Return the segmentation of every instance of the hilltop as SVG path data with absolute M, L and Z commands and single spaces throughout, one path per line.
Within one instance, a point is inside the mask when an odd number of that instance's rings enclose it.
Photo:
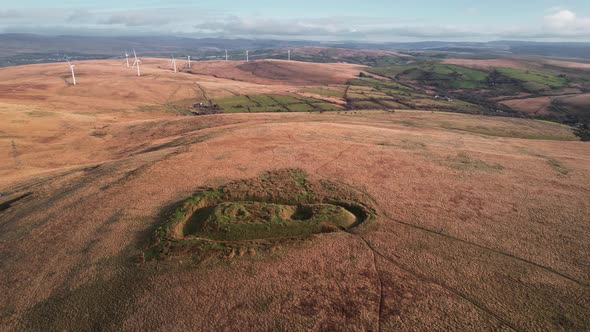
M 196 330 L 200 329 L 303 330 L 584 330 L 588 328 L 590 236 L 590 146 L 576 135 L 576 128 L 561 123 L 506 116 L 483 116 L 478 105 L 455 100 L 441 100 L 418 84 L 422 74 L 437 66 L 409 69 L 407 63 L 392 81 L 394 65 L 371 68 L 358 64 L 289 62 L 278 60 L 194 62 L 191 67 L 178 59 L 179 73 L 172 72 L 169 59 L 143 58 L 141 78 L 120 60 L 75 61 L 79 84 L 73 87 L 66 63 L 27 65 L 0 69 L 0 183 L 0 251 L 4 281 L 0 286 L 5 298 L 0 307 L 0 327 L 7 330 Z M 193 112 L 199 104 L 218 105 L 217 114 L 195 116 Z

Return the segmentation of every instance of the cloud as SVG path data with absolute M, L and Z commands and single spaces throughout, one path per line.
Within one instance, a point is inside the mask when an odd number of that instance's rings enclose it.
M 14 10 L 0 10 L 0 18 L 5 19 L 14 19 L 22 17 L 22 13 L 18 11 Z
M 65 31 L 70 31 L 96 35 L 162 35 L 166 34 L 199 37 L 256 38 L 323 40 L 335 41 L 339 40 L 386 41 L 445 40 L 471 40 L 478 41 L 500 39 L 559 40 L 570 40 L 577 41 L 590 39 L 590 18 L 577 15 L 574 11 L 563 8 L 551 8 L 533 24 L 522 26 L 496 24 L 489 26 L 473 24 L 436 24 L 426 21 L 401 17 L 378 17 L 344 16 L 302 18 L 285 18 L 267 17 L 258 15 L 246 16 L 229 15 L 225 12 L 191 7 L 185 9 L 171 8 L 152 8 L 132 10 L 92 9 L 44 9 L 0 11 L 0 31 L 10 32 L 34 32 L 48 34 Z
M 88 23 L 92 22 L 95 18 L 95 14 L 85 9 L 78 9 L 70 13 L 65 19 L 66 22 L 73 23 Z
M 496 24 L 492 26 L 479 25 L 431 24 L 427 22 L 406 20 L 395 18 L 343 17 L 334 17 L 307 19 L 277 19 L 261 17 L 243 17 L 233 16 L 217 17 L 193 25 L 196 33 L 229 36 L 244 37 L 277 38 L 294 37 L 314 39 L 335 39 L 389 41 L 394 41 L 402 39 L 414 39 L 418 40 L 433 39 L 462 40 L 521 39 L 542 40 L 568 40 L 579 41 L 582 37 L 586 39 L 590 38 L 590 17 L 581 17 L 572 11 L 561 8 L 552 8 L 545 17 L 540 17 L 537 25 L 523 26 L 505 26 Z
M 227 16 L 216 18 L 198 23 L 193 26 L 196 32 L 206 34 L 241 37 L 259 37 L 269 38 L 292 37 L 319 39 L 370 39 L 382 41 L 400 37 L 417 38 L 448 38 L 476 36 L 483 35 L 471 29 L 452 26 L 435 26 L 420 24 L 422 22 L 403 22 L 408 20 L 393 18 L 341 17 L 335 17 L 304 19 L 278 19 L 259 17 L 249 17 Z
M 160 12 L 144 11 L 130 11 L 114 13 L 99 21 L 100 24 L 111 25 L 120 25 L 132 27 L 151 26 L 161 26 L 170 24 L 176 22 L 182 21 L 182 15 L 175 15 L 168 10 L 161 10 Z
M 340 35 L 349 33 L 354 31 L 350 24 L 347 25 L 341 24 L 341 20 L 329 18 L 323 20 L 313 19 L 309 20 L 301 19 L 278 19 L 258 17 L 249 18 L 245 18 L 234 16 L 230 16 L 216 20 L 209 20 L 195 24 L 194 28 L 198 31 L 210 33 L 216 33 L 242 35 L 263 35 L 270 36 L 274 35 L 297 36 L 307 36 Z
M 587 36 L 590 35 L 590 17 L 580 17 L 574 12 L 567 9 L 555 9 L 554 11 L 544 17 L 544 29 L 549 33 L 555 35 L 562 35 L 566 36 L 577 35 L 583 35 Z

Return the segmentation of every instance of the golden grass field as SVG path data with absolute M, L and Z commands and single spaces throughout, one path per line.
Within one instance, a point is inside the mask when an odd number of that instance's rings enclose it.
M 568 126 L 541 121 L 421 111 L 225 114 L 194 117 L 140 110 L 142 106 L 189 98 L 208 98 L 235 94 L 294 93 L 304 86 L 340 85 L 363 69 L 344 64 L 312 65 L 319 69 L 309 71 L 304 63 L 254 63 L 195 63 L 190 73 L 171 73 L 167 60 L 145 59 L 141 79 L 116 60 L 77 62 L 79 86 L 68 85 L 67 64 L 49 64 L 0 69 L 0 207 L 0 269 L 0 330 L 318 330 L 447 331 L 451 330 L 582 331 L 590 329 L 590 145 L 579 141 Z M 372 198 L 376 216 L 365 226 L 352 231 L 321 234 L 240 257 L 213 255 L 201 260 L 189 255 L 142 262 L 137 259 L 150 244 L 150 235 L 177 204 L 199 188 L 220 186 L 234 180 L 253 178 L 265 172 L 295 167 L 315 177 L 349 185 Z M 302 75 L 291 83 L 283 77 L 290 72 L 316 72 Z

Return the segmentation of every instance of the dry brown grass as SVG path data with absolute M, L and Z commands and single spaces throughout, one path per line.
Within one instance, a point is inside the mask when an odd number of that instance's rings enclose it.
M 547 66 L 558 67 L 572 69 L 590 70 L 590 63 L 578 62 L 573 61 L 553 60 L 527 57 L 529 58 L 501 59 L 444 59 L 442 63 L 458 65 L 476 69 L 488 70 L 495 68 L 515 68 L 525 70 L 536 70 L 545 71 Z M 558 70 L 556 74 L 560 73 Z
M 360 112 L 313 114 L 240 114 L 187 117 L 112 110 L 93 115 L 91 103 L 82 114 L 61 105 L 82 102 L 64 96 L 63 83 L 52 82 L 48 74 L 46 100 L 19 100 L 2 95 L 0 109 L 0 193 L 0 204 L 23 193 L 33 193 L 0 212 L 1 293 L 0 326 L 1 330 L 218 330 L 229 329 L 264 330 L 585 330 L 589 329 L 590 239 L 590 146 L 576 139 L 567 127 L 526 120 L 424 112 Z M 375 199 L 377 219 L 357 231 L 317 235 L 308 240 L 229 260 L 214 256 L 197 262 L 190 256 L 136 265 L 137 256 L 149 245 L 151 232 L 165 220 L 166 211 L 201 186 L 217 187 L 233 180 L 255 177 L 268 170 L 299 167 L 313 176 L 352 185 Z M 143 96 L 159 95 L 155 92 L 136 91 Z M 28 86 L 27 95 L 38 95 Z
M 72 86 L 67 64 L 59 63 L 0 68 L 0 101 L 22 104 L 79 113 L 111 113 L 115 110 L 124 110 L 135 109 L 140 106 L 159 104 L 190 98 L 194 99 L 215 98 L 240 94 L 286 93 L 299 90 L 295 86 L 314 84 L 342 84 L 360 72 L 357 66 L 345 64 L 313 64 L 275 60 L 245 63 L 240 61 L 221 61 L 195 62 L 191 70 L 192 74 L 184 67 L 181 72 L 175 74 L 170 67 L 169 60 L 145 58 L 142 63 L 142 77 L 137 77 L 135 69 L 128 69 L 118 60 L 92 61 L 81 61 L 76 63 L 77 86 Z M 290 76 L 295 78 L 291 81 L 285 81 Z
M 590 69 L 590 63 L 586 63 L 570 61 L 552 60 L 543 60 L 544 63 L 547 64 L 559 67 L 569 68 L 582 69 Z
M 304 62 L 279 60 L 259 60 L 246 63 L 242 61 L 212 61 L 198 62 L 190 69 L 184 69 L 189 72 L 206 75 L 213 75 L 217 77 L 258 84 L 289 85 L 330 84 L 344 84 L 348 80 L 358 75 L 362 70 L 362 66 L 342 63 L 330 63 L 324 64 Z
M 579 95 L 562 97 L 558 99 L 563 102 L 567 105 L 570 105 L 577 108 L 585 109 L 590 102 L 590 94 L 581 94 Z
M 550 113 L 549 107 L 551 106 L 552 97 L 537 97 L 533 98 L 528 98 L 507 100 L 503 100 L 501 103 L 515 110 L 531 114 L 541 115 Z

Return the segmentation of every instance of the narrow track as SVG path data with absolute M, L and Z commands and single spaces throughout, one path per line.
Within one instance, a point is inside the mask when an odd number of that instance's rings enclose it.
M 350 146 L 344 149 L 334 158 L 323 164 L 314 170 L 314 173 L 317 173 L 318 171 L 326 166 L 342 157 L 343 154 L 351 149 L 355 146 L 355 144 L 351 144 Z
M 433 234 L 455 241 L 475 247 L 492 253 L 501 255 L 527 264 L 543 270 L 550 273 L 561 277 L 577 284 L 583 287 L 589 288 L 590 284 L 576 279 L 570 276 L 564 274 L 554 269 L 514 255 L 503 251 L 491 248 L 475 243 L 464 240 L 450 235 L 413 224 L 397 220 L 391 217 L 385 213 L 388 219 L 396 223 L 409 227 Z
M 468 302 L 480 310 L 499 321 L 499 322 L 515 331 L 520 332 L 524 330 L 516 326 L 517 325 L 489 309 L 483 304 L 476 300 L 471 298 L 446 284 L 433 278 L 420 273 L 397 261 L 386 256 L 374 248 L 372 244 L 362 236 L 354 233 L 348 232 L 348 234 L 351 234 L 357 237 L 365 243 L 367 247 L 371 250 L 374 256 L 377 255 L 406 272 L 413 275 L 423 281 L 436 285 Z M 379 331 L 381 331 L 382 321 L 382 315 L 384 299 L 383 292 L 383 285 L 381 276 L 379 275 L 381 297 L 379 309 L 379 323 L 378 321 Z M 374 262 L 376 265 L 376 258 Z
M 19 155 L 16 144 L 14 140 L 11 141 L 12 157 L 15 163 L 15 167 L 19 168 L 21 166 L 21 162 L 19 158 Z
M 206 90 L 199 84 L 196 82 L 194 82 L 194 83 L 201 92 L 204 99 L 208 102 L 210 101 L 210 99 L 207 94 Z

